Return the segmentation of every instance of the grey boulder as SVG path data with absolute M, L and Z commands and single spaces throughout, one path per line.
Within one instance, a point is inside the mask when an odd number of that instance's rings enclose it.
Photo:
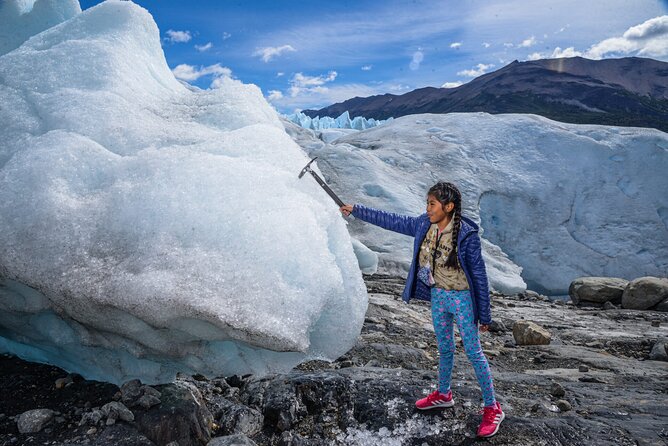
M 650 309 L 668 299 L 668 279 L 664 278 L 650 277 L 641 277 L 630 282 L 625 289 L 622 298 L 622 307 L 626 309 L 643 310 Z
M 621 302 L 622 297 L 624 290 L 629 283 L 626 279 L 605 277 L 580 277 L 572 282 L 569 287 L 569 295 L 574 304 L 580 304 L 581 302 L 602 303 L 608 302 L 617 303 Z

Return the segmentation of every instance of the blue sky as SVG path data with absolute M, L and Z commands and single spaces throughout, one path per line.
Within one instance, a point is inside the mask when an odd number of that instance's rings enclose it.
M 266 97 L 281 113 L 310 108 L 318 108 L 353 97 L 387 93 L 400 94 L 425 86 L 450 87 L 467 82 L 477 76 L 500 68 L 514 60 L 580 55 L 592 58 L 639 56 L 668 60 L 668 0 L 544 0 L 374 1 L 367 0 L 326 2 L 220 0 L 136 0 L 151 13 L 158 24 L 167 61 L 177 77 L 203 88 L 209 88 L 217 77 L 227 76 L 259 86 Z M 80 5 L 85 10 L 101 1 L 83 0 Z

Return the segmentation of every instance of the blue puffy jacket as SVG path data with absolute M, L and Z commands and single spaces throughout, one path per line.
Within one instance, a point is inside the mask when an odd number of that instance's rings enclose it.
M 402 298 L 406 303 L 413 297 L 418 299 L 431 300 L 431 293 L 429 287 L 417 279 L 418 261 L 418 256 L 421 245 L 431 225 L 430 221 L 426 213 L 416 217 L 412 217 L 378 210 L 355 204 L 352 213 L 354 217 L 383 228 L 414 237 L 413 257 Z M 473 302 L 474 320 L 483 324 L 491 324 L 490 303 L 488 281 L 485 266 L 481 252 L 481 244 L 478 232 L 478 226 L 468 218 L 462 216 L 460 230 L 457 238 L 458 250 L 458 258 L 467 279 Z

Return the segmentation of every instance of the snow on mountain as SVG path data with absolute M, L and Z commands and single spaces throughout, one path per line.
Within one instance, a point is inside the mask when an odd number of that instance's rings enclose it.
M 597 275 L 631 278 L 647 275 L 667 276 L 668 267 L 668 134 L 651 129 L 564 124 L 533 115 L 491 115 L 483 113 L 458 113 L 442 115 L 428 114 L 401 117 L 386 125 L 339 138 L 332 145 L 309 140 L 307 133 L 291 128 L 292 136 L 313 156 L 317 156 L 326 179 L 343 200 L 410 215 L 424 212 L 426 190 L 438 180 L 454 181 L 463 192 L 465 213 L 481 224 L 484 252 L 492 287 L 508 292 L 524 288 L 523 279 L 530 288 L 553 295 L 566 294 L 570 282 L 577 277 Z M 351 233 L 380 256 L 380 271 L 406 271 L 410 261 L 411 239 L 358 221 L 350 223 Z
M 219 89 L 203 91 L 186 87 L 175 79 L 164 58 L 157 26 L 148 12 L 131 2 L 111 0 L 72 16 L 53 17 L 67 20 L 30 38 L 0 59 L 0 348 L 31 360 L 48 362 L 91 378 L 118 383 L 135 377 L 149 383 L 170 381 L 178 371 L 214 375 L 283 371 L 308 358 L 333 359 L 346 351 L 357 341 L 367 305 L 366 291 L 344 220 L 317 184 L 296 178 L 308 158 L 291 138 L 257 87 L 222 78 Z M 2 7 L 15 10 L 29 1 L 9 0 Z M 11 27 L 14 16 L 4 14 L 0 29 Z M 62 4 L 37 0 L 33 6 Z

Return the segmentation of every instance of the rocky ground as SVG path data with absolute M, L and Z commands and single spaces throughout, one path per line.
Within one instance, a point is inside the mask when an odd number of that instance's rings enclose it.
M 314 361 L 303 364 L 289 374 L 263 377 L 237 376 L 215 379 L 185 376 L 168 385 L 150 387 L 130 382 L 120 388 L 110 384 L 88 381 L 51 366 L 27 363 L 10 356 L 0 356 L 0 445 L 239 445 L 246 444 L 292 446 L 327 445 L 464 445 L 482 443 L 501 445 L 668 445 L 668 369 L 664 344 L 668 338 L 668 313 L 594 307 L 584 308 L 561 302 L 552 302 L 532 292 L 514 296 L 493 296 L 493 331 L 482 334 L 483 346 L 490 361 L 498 397 L 507 415 L 498 434 L 489 440 L 476 440 L 475 432 L 480 419 L 481 394 L 465 354 L 458 343 L 453 380 L 455 408 L 420 412 L 414 409 L 414 400 L 435 389 L 438 355 L 427 303 L 417 302 L 406 305 L 398 299 L 403 286 L 403 279 L 377 275 L 367 278 L 370 302 L 364 327 L 357 346 L 333 363 Z M 550 345 L 517 346 L 512 331 L 514 323 L 523 320 L 535 322 L 551 332 Z

